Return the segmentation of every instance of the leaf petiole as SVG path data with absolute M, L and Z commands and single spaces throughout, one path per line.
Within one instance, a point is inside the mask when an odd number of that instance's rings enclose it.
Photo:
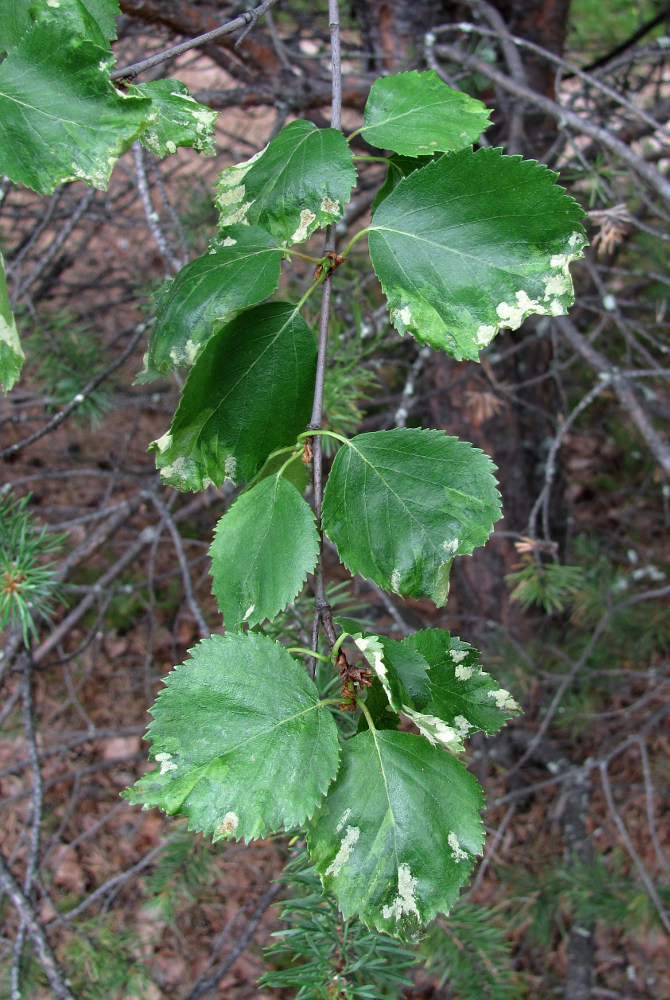
M 372 717 L 363 700 L 358 697 L 354 699 L 365 717 L 371 732 L 372 733 L 376 732 L 376 728 L 373 721 Z
M 316 658 L 322 661 L 322 662 L 330 664 L 330 658 L 324 655 L 307 648 L 297 646 L 295 647 L 287 647 L 287 652 L 292 654 L 295 653 L 303 654 L 312 658 Z

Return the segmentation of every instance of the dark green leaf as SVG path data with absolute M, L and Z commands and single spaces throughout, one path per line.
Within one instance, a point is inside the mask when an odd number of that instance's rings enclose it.
M 356 179 L 351 150 L 341 132 L 333 128 L 319 129 L 309 121 L 297 120 L 284 127 L 263 151 L 244 163 L 228 168 L 221 173 L 217 186 L 217 204 L 221 212 L 220 224 L 222 229 L 239 222 L 267 227 L 284 246 L 303 242 L 320 226 L 339 220 Z
M 19 338 L 15 320 L 11 309 L 2 254 L 0 254 L 0 383 L 5 393 L 10 391 L 20 374 L 24 359 L 24 354 Z
M 378 78 L 372 86 L 366 105 L 362 135 L 372 145 L 383 149 L 387 148 L 410 157 L 430 155 L 437 151 L 455 151 L 476 141 L 489 124 L 489 111 L 480 101 L 453 89 L 443 82 L 434 70 L 421 72 L 413 71 Z
M 64 7 L 31 25 L 0 65 L 0 158 L 3 170 L 10 179 L 47 195 L 60 183 L 81 179 L 98 188 L 106 188 L 114 163 L 144 128 L 152 104 L 144 98 L 124 94 L 114 88 L 109 79 L 109 69 L 112 59 L 109 50 L 73 31 L 70 25 L 73 17 L 71 0 L 62 0 Z
M 379 679 L 375 677 L 371 685 L 367 690 L 365 696 L 365 706 L 373 721 L 374 727 L 378 730 L 389 729 L 396 730 L 400 722 L 399 716 L 391 707 L 386 693 Z M 367 718 L 365 714 L 361 713 L 359 720 L 357 731 L 362 732 L 369 729 Z
M 190 262 L 169 282 L 162 288 L 157 299 L 156 321 L 151 332 L 144 370 L 137 381 L 148 381 L 159 373 L 167 373 L 176 365 L 192 365 L 198 351 L 212 334 L 215 323 L 225 320 L 234 311 L 253 305 L 267 298 L 276 288 L 279 280 L 282 251 L 270 234 L 259 228 L 239 225 L 231 228 L 226 244 Z
M 424 157 L 411 157 L 394 154 L 389 157 L 387 173 L 384 182 L 377 192 L 371 206 L 371 210 L 374 214 L 379 204 L 396 188 L 400 180 L 445 154 L 439 153 L 432 158 Z
M 240 496 L 218 522 L 210 552 L 212 563 L 213 588 L 228 631 L 237 629 L 242 622 L 253 625 L 272 618 L 297 596 L 305 581 L 306 574 L 314 569 L 319 551 L 319 539 L 313 511 L 293 485 L 280 475 L 263 479 Z
M 196 151 L 210 154 L 214 154 L 213 129 L 218 113 L 195 101 L 186 86 L 178 80 L 161 79 L 140 84 L 129 91 L 151 99 L 152 105 L 147 127 L 140 137 L 143 144 L 160 158 L 175 153 L 178 147 L 193 147 Z
M 454 730 L 460 739 L 475 731 L 480 730 L 490 734 L 499 730 L 508 719 L 519 713 L 520 709 L 510 692 L 500 687 L 496 681 L 481 669 L 478 651 L 467 643 L 441 629 L 430 629 L 416 632 L 398 644 L 406 649 L 418 651 L 428 664 L 431 697 L 429 702 L 421 706 L 421 720 L 412 716 L 424 733 L 434 741 L 445 742 L 439 735 L 440 727 L 433 723 L 433 736 L 425 717 L 432 717 Z
M 326 486 L 323 505 L 323 525 L 348 569 L 373 579 L 380 586 L 410 597 L 429 596 L 438 606 L 447 602 L 449 569 L 455 555 L 471 553 L 476 546 L 484 544 L 501 512 L 492 461 L 478 449 L 436 430 L 402 429 L 357 435 L 338 451 Z
M 199 354 L 184 385 L 179 406 L 169 431 L 150 447 L 157 452 L 157 465 L 165 481 L 180 489 L 201 490 L 211 483 L 218 486 L 227 477 L 238 483 L 251 479 L 275 449 L 293 444 L 310 419 L 316 367 L 316 349 L 311 331 L 292 305 L 282 302 L 262 303 L 241 313 L 210 338 Z
M 465 149 L 437 160 L 400 181 L 378 207 L 369 231 L 370 256 L 390 305 L 392 322 L 401 333 L 408 331 L 420 341 L 445 350 L 456 358 L 476 359 L 502 326 L 517 329 L 530 314 L 560 315 L 568 309 L 574 298 L 568 264 L 582 255 L 585 239 L 580 221 L 583 210 L 555 183 L 557 175 L 535 162 L 502 155 L 501 149 Z
M 356 913 L 368 925 L 404 938 L 412 938 L 439 912 L 448 912 L 470 875 L 474 855 L 480 852 L 484 838 L 479 813 L 484 803 L 480 787 L 461 761 L 428 743 L 422 736 L 389 730 L 366 731 L 344 743 L 340 772 L 308 830 L 308 848 L 326 889 L 333 891 L 346 918 Z
M 180 813 L 189 817 L 189 827 L 219 838 L 233 836 L 247 840 L 301 824 L 311 816 L 334 777 L 338 766 L 337 730 L 329 710 L 321 705 L 316 688 L 299 664 L 281 646 L 264 636 L 253 634 L 211 635 L 191 651 L 192 659 L 171 671 L 152 709 L 153 720 L 148 729 L 152 757 L 161 768 L 146 775 L 124 794 L 134 803 L 157 806 L 169 814 Z

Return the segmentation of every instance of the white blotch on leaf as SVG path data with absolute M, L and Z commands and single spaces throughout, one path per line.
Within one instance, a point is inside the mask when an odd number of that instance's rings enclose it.
M 414 893 L 419 880 L 412 876 L 409 865 L 401 864 L 398 868 L 398 894 L 391 905 L 382 906 L 382 914 L 385 919 L 395 918 L 397 924 L 400 920 L 404 914 L 413 914 L 419 920 L 421 919 Z
M 155 760 L 160 763 L 160 774 L 162 775 L 172 771 L 177 771 L 177 765 L 172 760 L 172 755 L 166 752 L 160 752 L 155 755 Z
M 453 662 L 457 664 L 462 662 L 466 658 L 468 654 L 468 650 L 458 649 L 452 649 L 450 652 L 450 656 Z
M 326 195 L 321 202 L 320 210 L 326 212 L 330 214 L 339 213 L 340 209 L 339 200 L 332 200 Z
M 353 848 L 358 841 L 360 836 L 360 829 L 357 827 L 348 826 L 337 854 L 329 866 L 325 873 L 326 877 L 332 875 L 336 877 L 339 875 L 350 856 Z
M 247 621 L 250 616 L 253 612 L 255 608 L 255 604 L 251 604 L 248 608 L 244 614 L 243 619 L 243 621 Z
M 348 820 L 351 813 L 351 808 L 347 808 L 341 818 L 337 825 L 336 829 L 336 833 L 340 833 L 346 824 Z
M 509 691 L 501 688 L 500 689 L 491 691 L 488 692 L 488 696 L 494 700 L 498 709 L 503 710 L 519 710 L 519 706 Z
M 460 543 L 459 539 L 457 537 L 456 539 L 446 540 L 443 542 L 442 549 L 450 555 L 454 555 L 456 552 Z
M 397 568 L 393 570 L 391 577 L 391 589 L 398 594 L 401 583 L 400 571 Z
M 236 458 L 230 455 L 226 457 L 224 465 L 224 470 L 225 476 L 232 479 L 234 477 L 236 469 Z
M 186 457 L 180 456 L 175 459 L 172 463 L 165 466 L 160 469 L 160 473 L 162 478 L 167 481 L 176 481 L 181 484 L 185 482 L 188 465 Z
M 222 242 L 222 247 L 229 247 L 233 246 L 237 244 L 237 240 L 231 237 L 226 237 Z M 216 251 L 211 251 L 214 252 Z
M 378 677 L 383 683 L 387 678 L 387 670 L 383 660 L 384 651 L 381 642 L 377 636 L 372 636 L 354 638 L 355 646 L 365 655 Z
M 218 199 L 219 206 L 224 206 L 241 203 L 245 194 L 245 185 L 239 185 L 239 186 L 225 190 L 221 194 Z
M 496 311 L 504 325 L 514 330 L 518 328 L 526 317 L 533 313 L 546 314 L 547 308 L 538 300 L 531 299 L 523 288 L 515 293 L 516 305 L 503 302 L 498 305 Z
M 481 325 L 477 330 L 475 335 L 478 346 L 483 347 L 487 346 L 491 341 L 500 327 L 493 325 Z
M 403 705 L 402 709 L 403 713 L 413 720 L 426 738 L 434 745 L 444 746 L 455 752 L 463 749 L 461 735 L 452 727 L 447 724 L 439 717 L 423 714 Z
M 474 671 L 473 666 L 460 664 L 456 666 L 455 675 L 456 679 L 462 681 L 467 681 L 472 675 Z
M 167 451 L 171 445 L 172 441 L 172 434 L 168 431 L 154 442 L 158 451 L 161 452 Z
M 461 847 L 458 838 L 454 832 L 450 832 L 447 838 L 447 842 L 452 850 L 451 857 L 457 863 L 464 860 L 467 860 L 468 855 Z
M 461 738 L 465 738 L 472 727 L 472 725 L 463 715 L 457 715 L 454 719 L 454 723 Z
M 311 224 L 316 218 L 316 214 L 307 209 L 303 209 L 300 214 L 300 224 L 291 237 L 291 241 L 295 243 L 300 242 L 306 239 L 308 235 L 308 229 Z
M 223 820 L 216 830 L 217 835 L 226 836 L 224 835 L 232 836 L 235 832 L 239 823 L 239 816 L 233 811 L 228 811 Z
M 172 154 L 176 153 L 177 147 L 175 143 L 171 140 L 167 140 L 165 145 L 168 152 Z

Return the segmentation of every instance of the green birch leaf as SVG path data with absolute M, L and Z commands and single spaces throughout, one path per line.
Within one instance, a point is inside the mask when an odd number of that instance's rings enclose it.
M 151 99 L 152 103 L 148 126 L 140 137 L 143 145 L 161 158 L 176 152 L 177 147 L 189 147 L 206 154 L 214 154 L 213 135 L 217 112 L 195 101 L 185 84 L 173 79 L 160 79 L 128 88 L 130 92 Z
M 479 811 L 484 805 L 479 784 L 460 761 L 416 735 L 389 730 L 363 731 L 344 744 L 340 772 L 308 829 L 308 848 L 325 888 L 334 892 L 345 918 L 358 914 L 366 925 L 406 939 L 415 937 L 436 914 L 448 912 L 471 873 L 474 855 L 481 853 L 483 834 Z
M 81 179 L 95 187 L 105 189 L 115 162 L 145 127 L 151 104 L 146 98 L 120 93 L 109 80 L 109 67 L 114 62 L 108 49 L 72 31 L 65 15 L 70 6 L 32 24 L 0 64 L 0 168 L 13 181 L 32 188 L 40 194 L 50 194 L 59 183 Z
M 389 157 L 386 177 L 382 185 L 377 192 L 371 206 L 371 211 L 374 213 L 379 205 L 396 187 L 401 180 L 444 154 L 439 153 L 432 157 L 411 157 L 394 154 Z
M 375 730 L 386 729 L 397 730 L 400 722 L 399 716 L 391 707 L 386 693 L 379 679 L 375 677 L 370 687 L 365 692 L 365 706 L 372 719 Z M 367 731 L 369 727 L 366 715 L 361 713 L 358 724 L 357 732 Z
M 586 241 L 581 224 L 582 208 L 556 184 L 556 174 L 534 161 L 503 155 L 500 149 L 481 149 L 474 152 L 470 148 L 442 157 L 400 181 L 378 207 L 369 230 L 369 254 L 388 301 L 393 323 L 401 333 L 410 332 L 416 339 L 442 349 L 454 357 L 474 360 L 502 327 L 517 329 L 530 314 L 564 314 L 574 300 L 569 263 L 581 256 Z
M 2 253 L 0 255 L 0 383 L 5 393 L 9 392 L 19 377 L 25 357 L 20 341 L 14 316 L 11 309 Z
M 368 143 L 382 149 L 387 148 L 410 157 L 430 155 L 437 151 L 455 151 L 475 142 L 488 126 L 490 113 L 482 102 L 451 88 L 443 82 L 433 69 L 421 72 L 413 71 L 378 78 L 372 85 L 365 109 L 361 133 Z
M 199 353 L 182 390 L 179 406 L 168 432 L 149 447 L 157 452 L 156 463 L 165 482 L 182 490 L 202 490 L 212 483 L 218 487 L 226 477 L 237 484 L 253 478 L 273 451 L 293 444 L 310 419 L 316 368 L 316 348 L 311 330 L 293 305 L 283 302 L 271 302 L 258 305 L 239 314 L 211 337 Z
M 410 597 L 428 596 L 439 606 L 447 602 L 449 569 L 455 555 L 471 554 L 475 547 L 485 543 L 501 513 L 492 461 L 478 449 L 440 431 L 403 428 L 357 435 L 337 452 L 324 494 L 323 509 L 323 528 L 338 549 L 342 561 L 352 573 L 360 573 L 386 589 Z
M 338 733 L 330 711 L 320 702 L 317 689 L 300 665 L 277 643 L 262 635 L 250 633 L 206 637 L 190 652 L 192 659 L 170 671 L 151 711 L 153 719 L 146 734 L 151 743 L 151 758 L 161 765 L 159 770 L 147 774 L 124 794 L 132 802 L 188 816 L 190 828 L 213 836 L 214 840 L 232 836 L 248 840 L 304 823 L 313 813 L 338 770 Z
M 441 629 L 430 629 L 416 632 L 402 641 L 399 645 L 420 653 L 429 666 L 429 677 L 431 697 L 428 703 L 421 706 L 421 715 L 435 718 L 445 725 L 454 729 L 461 739 L 475 731 L 483 731 L 490 734 L 499 730 L 507 720 L 520 713 L 520 708 L 508 690 L 502 689 L 493 678 L 481 669 L 478 651 L 467 643 Z
M 213 589 L 228 632 L 239 628 L 243 621 L 251 626 L 275 617 L 301 590 L 307 574 L 313 570 L 319 553 L 319 540 L 314 513 L 295 487 L 280 475 L 263 479 L 250 489 L 241 494 L 218 522 L 210 550 Z
M 382 686 L 391 708 L 410 718 L 429 741 L 454 753 L 463 752 L 463 736 L 467 734 L 467 727 L 464 734 L 462 724 L 449 724 L 443 717 L 436 714 L 436 709 L 431 700 L 432 695 L 428 663 L 418 650 L 406 644 L 383 637 L 369 635 L 356 640 L 356 644 L 363 652 Z
M 151 332 L 144 370 L 137 379 L 141 382 L 149 381 L 160 373 L 167 374 L 175 365 L 192 365 L 198 351 L 212 334 L 215 323 L 225 320 L 233 312 L 260 302 L 273 293 L 279 281 L 282 250 L 270 234 L 259 228 L 239 225 L 232 228 L 222 245 L 187 264 L 172 280 L 163 285 L 157 297 L 156 320 Z
M 116 19 L 121 13 L 118 0 L 81 0 L 82 4 L 87 10 L 89 14 L 95 21 L 103 38 L 108 42 L 117 38 Z
M 222 229 L 239 222 L 266 227 L 285 246 L 303 242 L 319 227 L 337 221 L 342 215 L 344 205 L 348 202 L 356 177 L 351 150 L 341 132 L 333 128 L 319 129 L 309 121 L 297 120 L 284 127 L 261 152 L 247 161 L 224 170 L 218 179 L 216 203 L 221 212 L 220 223 Z

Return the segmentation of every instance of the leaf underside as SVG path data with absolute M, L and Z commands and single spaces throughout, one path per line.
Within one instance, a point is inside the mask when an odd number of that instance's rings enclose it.
M 329 711 L 321 705 L 316 688 L 303 669 L 281 646 L 264 636 L 251 633 L 208 637 L 191 650 L 191 660 L 171 671 L 151 711 L 154 718 L 148 729 L 152 757 L 161 768 L 146 775 L 124 794 L 133 802 L 188 816 L 190 828 L 213 836 L 214 840 L 230 836 L 248 840 L 304 823 L 313 813 L 337 772 L 339 754 L 336 725 Z

